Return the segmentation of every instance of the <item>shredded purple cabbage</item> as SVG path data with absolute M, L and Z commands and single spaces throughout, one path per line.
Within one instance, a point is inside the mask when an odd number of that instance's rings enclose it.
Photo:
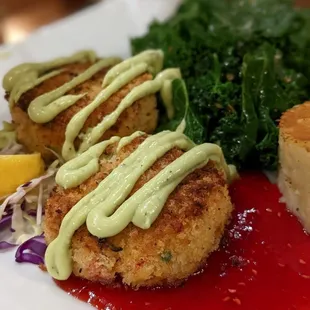
M 18 247 L 18 248 L 15 255 L 15 261 L 19 263 L 27 262 L 30 263 L 38 265 L 43 264 L 44 264 L 44 258 L 45 252 L 47 247 L 43 235 L 39 236 L 36 236 L 26 241 Z
M 12 214 L 11 214 L 4 216 L 0 221 L 0 231 L 6 229 L 11 226 L 12 216 Z M 0 243 L 0 250 L 5 250 L 17 246 L 14 243 L 3 240 L 1 240 Z
M 44 263 L 44 258 L 46 247 L 45 241 L 43 235 L 39 236 L 36 236 L 26 241 L 19 246 L 16 252 L 15 257 L 16 262 L 22 263 L 23 262 L 27 262 L 39 265 Z M 3 217 L 0 221 L 0 230 L 11 229 L 12 232 L 12 228 L 10 228 L 12 219 L 12 213 L 11 215 L 7 215 Z M 17 244 L 3 240 L 0 243 L 0 250 L 6 250 L 17 246 Z M 31 210 L 27 214 L 32 213 L 35 217 L 36 213 L 35 210 Z
M 1 219 L 0 220 L 0 230 L 4 229 L 5 228 L 10 225 L 11 225 L 12 216 L 12 212 L 11 214 L 5 216 Z
M 44 264 L 44 258 L 46 247 L 45 241 L 43 235 L 39 236 L 36 236 L 22 243 L 17 249 L 15 256 L 15 261 L 19 263 L 27 262 L 39 265 L 40 264 Z M 11 232 L 15 232 L 14 231 L 11 226 L 12 220 L 12 211 L 11 214 L 5 215 L 0 221 L 0 231 L 10 230 Z M 0 240 L 0 250 L 6 250 L 17 246 L 19 245 L 5 240 Z M 34 217 L 38 214 L 36 210 L 27 210 L 27 214 Z
M 21 185 L 17 188 L 16 192 L 5 197 L 0 197 L 0 250 L 4 251 L 12 248 L 17 247 L 15 255 L 15 261 L 19 263 L 26 262 L 39 265 L 44 263 L 44 256 L 47 247 L 42 233 L 42 218 L 44 215 L 44 204 L 55 184 L 54 175 L 56 173 L 58 163 L 56 160 L 48 169 L 45 174 Z M 37 191 L 33 190 L 37 187 Z
M 31 209 L 27 211 L 27 214 L 31 216 L 36 217 L 37 215 L 37 210 L 33 209 Z M 42 212 L 42 216 L 44 213 L 45 212 Z
M 4 250 L 15 247 L 18 245 L 4 241 L 1 241 L 0 244 L 0 250 Z
M 6 250 L 14 247 L 18 247 L 15 254 L 15 259 L 17 263 L 27 262 L 35 264 L 43 264 L 46 247 L 45 241 L 42 232 L 42 221 L 44 214 L 44 204 L 55 184 L 54 176 L 59 166 L 59 161 L 57 160 L 50 165 L 45 174 L 26 182 L 18 187 L 15 192 L 4 197 L 0 197 L 0 250 Z M 0 150 L 0 155 L 19 154 L 23 154 L 24 151 L 21 145 L 17 144 L 13 125 L 3 122 L 3 130 L 0 130 L 0 136 L 4 137 L 5 145 L 3 145 L 3 138 Z

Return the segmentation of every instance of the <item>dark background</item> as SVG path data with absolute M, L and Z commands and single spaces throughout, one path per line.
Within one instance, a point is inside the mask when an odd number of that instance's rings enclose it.
M 90 5 L 99 0 L 0 0 L 0 44 L 5 43 L 14 43 L 22 40 L 32 31 L 41 26 L 69 15 Z M 303 6 L 310 6 L 310 0 L 297 0 L 297 4 Z

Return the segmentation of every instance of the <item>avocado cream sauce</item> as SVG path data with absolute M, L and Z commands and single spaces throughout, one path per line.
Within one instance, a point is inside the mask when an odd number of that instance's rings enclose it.
M 24 63 L 17 66 L 13 68 L 4 76 L 3 81 L 3 87 L 5 91 L 10 92 L 10 100 L 11 106 L 14 101 L 20 97 L 22 93 L 28 90 L 37 85 L 46 79 L 47 79 L 58 73 L 52 73 L 49 75 L 44 77 L 44 74 L 51 70 L 71 63 L 82 62 L 95 62 L 97 57 L 93 51 L 89 50 L 85 50 L 76 53 L 69 57 L 65 57 L 57 58 L 51 61 L 39 63 Z
M 163 55 L 161 51 L 156 51 L 150 50 L 128 59 L 112 68 L 106 75 L 103 82 L 104 88 L 90 104 L 75 114 L 68 124 L 65 136 L 65 140 L 62 151 L 62 155 L 65 160 L 69 160 L 82 153 L 99 141 L 103 134 L 114 125 L 121 114 L 125 110 L 138 100 L 155 93 L 159 92 L 162 88 L 165 82 L 173 80 L 177 78 L 181 78 L 181 74 L 179 69 L 167 69 L 159 73 L 162 67 Z M 102 121 L 92 128 L 88 128 L 86 133 L 81 136 L 81 144 L 78 150 L 75 149 L 74 142 L 83 127 L 85 122 L 91 113 L 108 99 L 115 93 L 131 81 L 145 72 L 150 72 L 157 74 L 154 80 L 147 81 L 133 88 L 121 102 L 114 111 L 105 117 Z M 167 96 L 162 98 L 166 105 L 171 110 L 172 103 Z M 169 84 L 171 93 L 171 84 Z
M 90 79 L 94 75 L 104 68 L 116 64 L 121 60 L 118 58 L 107 58 L 101 60 L 97 62 L 82 73 L 75 77 L 70 81 L 57 88 L 34 99 L 30 104 L 28 108 L 28 112 L 29 116 L 34 122 L 39 123 L 46 123 L 50 121 L 56 117 L 59 113 L 63 111 L 69 107 L 85 95 L 81 94 L 77 95 L 66 95 L 64 94 L 76 87 L 78 85 Z

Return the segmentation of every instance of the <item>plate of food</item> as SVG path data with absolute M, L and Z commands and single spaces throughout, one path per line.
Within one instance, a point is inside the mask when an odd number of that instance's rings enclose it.
M 4 98 L 0 110 L 3 126 L 0 132 L 0 241 L 1 303 L 8 309 L 76 309 L 125 310 L 250 309 L 299 310 L 310 309 L 310 241 L 309 168 L 310 114 L 310 10 L 294 8 L 292 1 L 268 0 L 248 1 L 183 0 L 169 3 L 149 1 L 149 5 L 121 0 L 104 2 L 82 14 L 42 30 L 20 45 L 3 48 L 1 73 Z M 91 33 L 84 41 L 76 38 L 80 31 Z M 116 11 L 123 17 L 115 20 Z

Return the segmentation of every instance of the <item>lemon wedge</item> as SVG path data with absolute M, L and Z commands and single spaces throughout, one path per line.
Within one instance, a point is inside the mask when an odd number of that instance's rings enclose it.
M 43 173 L 44 169 L 44 165 L 40 154 L 27 154 L 25 155 L 0 155 L 0 197 L 8 195 L 16 191 L 17 187 L 39 176 Z

